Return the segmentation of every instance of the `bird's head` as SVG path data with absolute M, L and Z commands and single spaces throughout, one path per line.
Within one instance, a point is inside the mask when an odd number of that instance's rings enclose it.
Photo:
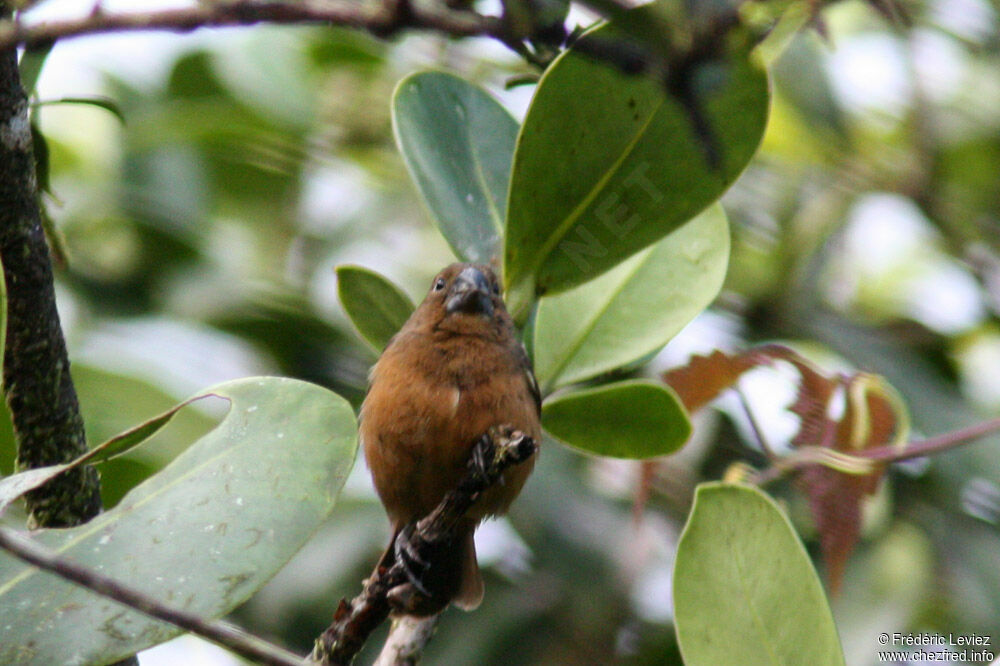
M 433 330 L 462 334 L 484 335 L 497 326 L 510 326 L 510 319 L 502 300 L 499 280 L 493 269 L 487 265 L 464 263 L 454 263 L 442 270 L 433 280 L 428 294 L 414 316 L 423 324 L 430 326 Z

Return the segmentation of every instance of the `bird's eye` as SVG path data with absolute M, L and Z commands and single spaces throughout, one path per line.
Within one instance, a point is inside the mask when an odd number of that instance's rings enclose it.
M 499 296 L 500 292 L 500 288 L 499 283 L 493 283 L 492 288 L 493 294 Z
M 434 283 L 433 288 L 434 291 L 441 291 L 446 286 L 446 282 L 444 278 L 437 278 Z

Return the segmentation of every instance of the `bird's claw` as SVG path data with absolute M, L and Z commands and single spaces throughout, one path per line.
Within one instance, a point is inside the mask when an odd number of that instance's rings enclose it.
M 404 527 L 397 536 L 394 543 L 394 549 L 397 561 L 403 569 L 407 579 L 417 591 L 426 596 L 432 596 L 422 581 L 430 568 L 430 563 L 422 557 L 413 543 L 412 538 L 414 528 L 411 524 Z
M 468 465 L 474 471 L 481 476 L 485 477 L 496 462 L 494 458 L 498 455 L 499 442 L 505 441 L 505 446 L 512 446 L 516 448 L 515 457 L 517 462 L 526 459 L 534 450 L 534 441 L 522 432 L 508 425 L 500 425 L 492 428 L 478 440 L 472 448 Z M 526 446 L 530 447 L 530 451 L 521 451 Z M 503 486 L 503 476 L 498 482 Z
M 488 465 L 488 456 L 491 456 L 495 448 L 491 437 L 487 434 L 482 436 L 478 442 L 472 448 L 469 464 L 472 469 L 479 475 L 485 475 Z

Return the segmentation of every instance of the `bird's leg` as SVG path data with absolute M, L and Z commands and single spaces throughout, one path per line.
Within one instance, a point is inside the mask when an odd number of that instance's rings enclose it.
M 452 599 L 461 580 L 456 574 L 460 571 L 459 562 L 454 559 L 460 551 L 451 540 L 436 542 L 427 541 L 412 523 L 400 531 L 394 543 L 395 557 L 406 581 L 391 588 L 386 595 L 390 605 L 398 612 L 418 616 L 429 616 L 441 612 Z
M 497 442 L 507 442 L 507 446 L 514 445 L 517 462 L 523 461 L 533 453 L 536 447 L 534 441 L 523 433 L 507 425 L 500 425 L 492 428 L 478 439 L 472 447 L 467 467 L 476 474 L 489 485 L 495 484 L 504 486 L 505 480 L 501 473 L 491 473 L 497 466 L 497 457 L 501 454 Z

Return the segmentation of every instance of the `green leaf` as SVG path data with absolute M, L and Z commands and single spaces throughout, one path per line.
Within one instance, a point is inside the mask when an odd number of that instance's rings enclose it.
M 529 0 L 528 3 L 532 11 L 535 24 L 542 33 L 552 31 L 563 25 L 567 19 L 570 5 L 569 0 Z
M 542 413 L 543 427 L 553 436 L 567 444 L 594 454 L 623 458 L 644 458 L 665 455 L 674 451 L 684 444 L 691 432 L 691 423 L 673 391 L 661 384 L 646 380 L 630 380 L 589 389 L 574 391 L 552 398 L 544 403 Z
M 808 555 L 786 516 L 769 496 L 754 487 L 709 482 L 698 487 L 692 511 L 678 546 L 674 575 L 675 624 L 685 666 L 713 666 L 731 664 L 770 666 L 808 664 L 819 666 L 844 666 L 844 657 L 827 599 Z
M 365 69 L 373 69 L 385 64 L 385 54 L 387 44 L 372 38 L 370 34 L 360 33 L 344 27 L 323 26 L 321 39 L 306 40 L 304 45 L 310 58 L 315 64 L 328 70 L 337 67 Z
M 54 41 L 38 48 L 26 49 L 20 59 L 18 66 L 21 80 L 21 84 L 26 93 L 30 97 L 35 91 L 37 82 L 45 62 L 55 43 Z
M 65 97 L 52 100 L 39 101 L 34 105 L 38 107 L 49 105 L 69 104 L 86 105 L 92 106 L 106 110 L 113 115 L 124 125 L 126 121 L 124 114 L 116 101 L 112 98 L 100 96 L 94 96 L 90 97 Z
M 587 284 L 554 296 L 542 298 L 538 305 L 533 349 L 536 376 L 545 393 L 559 386 L 581 381 L 630 363 L 661 348 L 714 299 L 722 285 L 728 264 L 729 234 L 726 216 L 721 206 L 715 205 L 656 244 Z
M 1 401 L 0 406 L 0 474 L 12 472 L 16 467 L 16 450 L 17 446 L 10 413 L 6 401 Z M 0 280 L 0 358 L 4 358 L 7 322 L 7 298 L 5 280 Z
M 497 101 L 483 90 L 453 75 L 437 72 L 420 72 L 403 79 L 398 85 L 393 97 L 392 116 L 396 141 L 410 174 L 441 232 L 458 257 L 463 260 L 485 263 L 498 257 L 506 212 L 506 203 L 512 158 L 518 129 L 517 123 Z
M 401 328 L 415 308 L 414 304 L 406 294 L 384 276 L 365 268 L 351 265 L 343 265 L 336 268 L 338 279 L 338 295 L 344 309 L 364 340 L 370 344 L 376 351 L 381 351 Z
M 35 164 L 37 191 L 52 194 L 50 179 L 50 153 L 47 140 L 33 119 L 30 123 L 30 127 Z
M 750 55 L 750 44 L 743 44 L 693 70 L 692 86 L 721 158 L 717 169 L 708 166 L 704 143 L 694 130 L 688 110 L 649 77 L 631 76 L 570 50 L 559 58 L 543 75 L 518 138 L 511 181 L 504 255 L 504 278 L 511 310 L 521 322 L 536 295 L 554 293 L 584 283 L 665 236 L 714 202 L 745 168 L 761 140 L 766 122 L 769 98 L 766 73 Z M 612 25 L 591 32 L 582 39 L 606 39 L 614 34 Z
M 114 438 L 120 433 L 129 431 L 136 423 L 145 422 L 151 414 L 164 413 L 179 403 L 182 398 L 144 380 L 120 374 L 82 362 L 73 364 L 73 376 L 86 429 L 87 442 L 100 442 Z M 151 437 L 151 444 L 131 449 L 126 454 L 103 463 L 101 492 L 105 507 L 115 506 L 126 493 L 165 466 L 193 443 L 218 425 L 222 415 L 210 402 L 193 408 L 180 410 L 170 420 L 169 425 Z M 176 334 L 176 331 L 160 332 L 165 335 Z M 200 338 L 194 344 L 207 342 Z
M 29 491 L 39 487 L 59 474 L 86 463 L 95 464 L 111 459 L 126 452 L 145 441 L 163 427 L 173 416 L 178 411 L 191 402 L 206 396 L 196 396 L 145 422 L 108 440 L 72 461 L 67 463 L 31 469 L 0 479 L 0 515 L 5 510 L 9 503 Z
M 330 512 L 353 462 L 357 445 L 356 423 L 349 403 L 318 385 L 282 378 L 251 378 L 225 383 L 205 392 L 231 401 L 226 419 L 160 472 L 129 493 L 118 506 L 80 527 L 32 532 L 29 537 L 66 558 L 101 571 L 156 598 L 211 619 L 231 611 L 271 577 L 300 548 Z M 26 565 L 6 555 L 0 555 L 0 627 L 19 640 L 0 642 L 0 664 L 108 663 L 177 635 L 180 631 Z
M 609 20 L 625 39 L 626 49 L 631 46 L 639 46 L 653 56 L 665 60 L 672 56 L 669 36 L 675 31 L 678 24 L 689 21 L 688 11 L 678 11 L 678 4 L 669 0 L 650 2 L 631 8 L 614 0 L 588 0 L 585 4 Z M 686 3 L 687 7 L 681 9 L 696 10 L 695 3 Z
M 850 138 L 847 120 L 823 62 L 818 38 L 809 31 L 799 31 L 788 43 L 783 53 L 774 63 L 771 70 L 780 95 L 784 95 L 803 115 L 811 128 L 821 133 L 824 139 L 839 143 L 839 147 L 845 147 Z
M 69 468 L 70 464 L 62 464 L 31 469 L 8 476 L 0 480 L 0 515 L 4 512 L 11 502 L 26 493 L 42 485 L 52 478 Z

